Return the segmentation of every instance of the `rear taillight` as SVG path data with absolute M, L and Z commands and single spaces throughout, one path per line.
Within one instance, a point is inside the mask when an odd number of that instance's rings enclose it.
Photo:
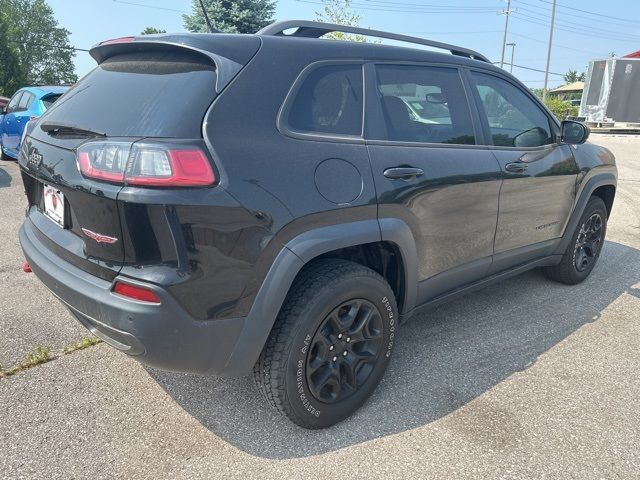
M 113 292 L 118 295 L 139 301 L 158 304 L 162 302 L 153 290 L 147 288 L 117 281 L 113 289 Z
M 174 145 L 166 145 L 159 143 L 135 143 L 110 141 L 88 142 L 77 150 L 78 167 L 84 176 L 98 180 L 140 186 L 163 187 L 195 187 L 215 184 L 215 176 L 209 160 L 201 148 L 196 146 Z

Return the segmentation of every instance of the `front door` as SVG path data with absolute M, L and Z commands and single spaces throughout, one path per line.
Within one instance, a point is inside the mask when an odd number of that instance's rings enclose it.
M 488 73 L 472 71 L 470 77 L 476 96 L 481 118 L 493 146 L 491 150 L 500 165 L 504 181 L 501 189 L 498 222 L 496 233 L 493 272 L 552 253 L 562 234 L 574 202 L 578 168 L 569 145 L 559 143 L 556 124 L 534 100 L 518 86 L 504 78 Z
M 500 185 L 500 166 L 490 150 L 475 147 L 482 142 L 476 114 L 470 107 L 468 90 L 464 86 L 458 69 L 450 67 L 386 64 L 374 67 L 369 64 L 368 87 L 367 112 L 367 125 L 365 131 L 379 203 L 379 218 L 402 218 L 411 230 L 417 247 L 418 264 L 408 268 L 417 268 L 419 281 L 417 299 L 420 304 L 446 291 L 485 276 L 491 265 Z

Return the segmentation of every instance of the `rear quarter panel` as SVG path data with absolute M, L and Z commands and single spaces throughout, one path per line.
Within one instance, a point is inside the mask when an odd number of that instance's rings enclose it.
M 319 58 L 318 53 L 302 48 L 302 43 L 288 39 L 264 38 L 262 49 L 216 100 L 207 119 L 206 132 L 222 176 L 221 185 L 252 214 L 263 219 L 272 237 L 255 244 L 263 251 L 250 273 L 238 314 L 247 311 L 279 249 L 269 247 L 272 241 L 282 246 L 295 236 L 312 228 L 376 218 L 377 210 L 375 190 L 368 156 L 364 142 L 354 143 L 295 138 L 279 131 L 276 124 L 277 115 L 293 83 L 304 68 Z M 344 159 L 356 168 L 362 180 L 361 192 L 353 201 L 339 204 L 331 202 L 321 195 L 316 187 L 315 176 L 318 165 L 326 159 Z M 332 60 L 324 56 L 321 60 Z

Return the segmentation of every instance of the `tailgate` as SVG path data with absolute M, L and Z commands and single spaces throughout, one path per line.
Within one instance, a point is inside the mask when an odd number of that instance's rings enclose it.
M 124 249 L 116 199 L 121 186 L 102 182 L 96 182 L 83 177 L 76 166 L 76 156 L 73 150 L 66 149 L 27 137 L 20 156 L 20 162 L 23 180 L 28 201 L 28 217 L 34 224 L 36 233 L 41 241 L 55 254 L 70 263 L 94 275 L 107 280 L 112 280 L 120 269 L 124 258 Z M 44 195 L 46 184 L 62 194 L 55 200 L 63 202 L 62 226 L 45 213 L 45 200 Z M 83 230 L 97 233 L 117 240 L 110 242 L 88 238 Z

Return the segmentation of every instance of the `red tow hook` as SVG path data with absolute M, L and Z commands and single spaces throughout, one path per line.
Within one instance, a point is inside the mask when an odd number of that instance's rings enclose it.
M 24 261 L 22 263 L 22 268 L 23 272 L 28 273 L 32 273 L 32 270 L 28 262 Z

